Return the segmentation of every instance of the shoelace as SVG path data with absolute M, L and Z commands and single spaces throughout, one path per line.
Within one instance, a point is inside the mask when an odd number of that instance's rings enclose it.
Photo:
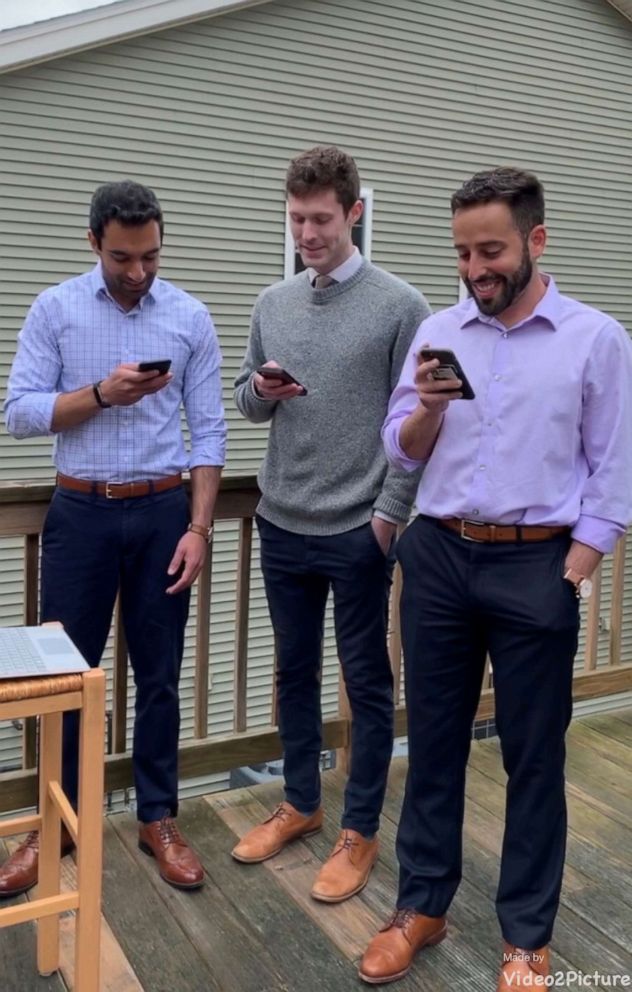
M 345 851 L 350 852 L 355 847 L 359 847 L 359 842 L 353 838 L 351 834 L 345 831 L 343 839 L 336 848 L 331 857 L 333 857 Z
M 159 822 L 159 832 L 160 840 L 165 844 L 171 844 L 184 845 L 184 841 L 173 819 L 169 817 L 163 817 Z
M 18 850 L 24 850 L 30 848 L 37 850 L 39 849 L 39 835 L 38 831 L 30 831 L 25 839 L 19 846 Z
M 393 914 L 386 927 L 396 927 L 403 930 L 407 925 L 417 914 L 415 910 L 411 908 L 402 909 L 396 910 Z
M 275 809 L 269 818 L 267 822 L 274 820 L 275 818 L 282 819 L 286 818 L 290 816 L 290 812 L 283 803 L 280 803 Z

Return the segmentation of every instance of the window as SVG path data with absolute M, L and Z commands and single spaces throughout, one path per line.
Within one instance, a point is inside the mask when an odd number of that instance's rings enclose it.
M 353 243 L 357 246 L 360 252 L 369 261 L 371 257 L 372 221 L 373 201 L 373 189 L 363 187 L 360 192 L 360 198 L 363 202 L 364 208 L 362 215 L 352 230 Z M 284 277 L 288 278 L 303 271 L 305 267 L 295 247 L 290 228 L 288 215 L 286 210 L 285 247 L 285 264 Z

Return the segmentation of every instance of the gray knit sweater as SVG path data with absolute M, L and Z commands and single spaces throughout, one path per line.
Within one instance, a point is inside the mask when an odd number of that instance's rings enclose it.
M 420 476 L 388 468 L 380 434 L 389 400 L 416 329 L 431 310 L 418 290 L 365 260 L 351 278 L 322 290 L 313 290 L 305 272 L 263 290 L 254 307 L 248 350 L 235 384 L 235 403 L 243 415 L 254 423 L 271 421 L 267 453 L 258 477 L 262 498 L 257 511 L 269 521 L 291 532 L 319 535 L 337 534 L 368 523 L 375 509 L 399 520 L 406 522 Z M 253 371 L 268 360 L 275 360 L 306 387 L 308 395 L 277 402 L 265 400 L 254 394 Z

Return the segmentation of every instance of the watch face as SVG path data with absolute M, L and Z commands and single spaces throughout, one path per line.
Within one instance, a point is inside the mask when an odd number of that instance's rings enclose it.
M 584 578 L 579 582 L 578 587 L 579 595 L 581 599 L 588 599 L 592 593 L 593 587 L 592 581 L 590 579 Z

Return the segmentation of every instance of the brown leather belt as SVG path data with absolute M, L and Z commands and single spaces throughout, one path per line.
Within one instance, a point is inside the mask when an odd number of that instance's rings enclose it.
M 125 499 L 139 497 L 162 492 L 182 485 L 182 476 L 178 474 L 154 480 L 146 480 L 131 482 L 99 482 L 74 478 L 58 473 L 56 479 L 58 485 L 77 492 L 104 496 L 110 499 Z
M 479 543 L 530 542 L 546 541 L 558 535 L 569 532 L 570 528 L 565 526 L 506 525 L 498 525 L 457 518 L 437 519 L 440 525 L 456 533 L 463 539 Z

